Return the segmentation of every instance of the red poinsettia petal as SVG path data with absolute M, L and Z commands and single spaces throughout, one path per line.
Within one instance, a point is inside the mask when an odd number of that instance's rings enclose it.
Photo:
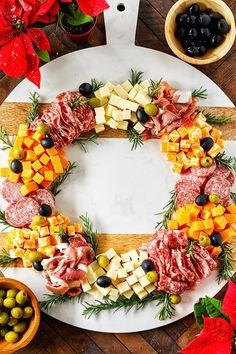
M 9 22 L 5 20 L 2 14 L 0 12 L 0 46 L 10 41 L 14 36 L 16 32 L 9 23 Z
M 229 281 L 228 289 L 224 298 L 222 306 L 222 311 L 227 314 L 230 318 L 231 323 L 235 330 L 236 328 L 236 283 Z
M 26 30 L 30 38 L 37 46 L 39 50 L 43 50 L 50 51 L 50 44 L 48 39 L 45 33 L 39 29 L 35 28 L 30 28 Z
M 0 1 L 0 12 L 4 15 L 2 16 L 10 22 L 13 23 L 18 19 L 21 18 L 23 10 L 21 5 L 20 5 L 19 1 L 15 0 L 3 0 L 5 1 Z
M 27 69 L 25 73 L 26 78 L 27 78 L 36 85 L 40 88 L 41 74 L 40 75 L 39 64 L 39 59 L 37 55 L 34 50 L 32 43 L 28 35 L 22 33 L 21 35 L 27 56 L 27 60 L 28 64 Z
M 57 20 L 57 16 L 60 10 L 60 8 L 58 0 L 46 0 L 41 6 L 39 11 L 38 14 L 37 21 L 45 23 L 52 23 L 56 21 Z
M 77 0 L 78 5 L 83 12 L 93 17 L 98 15 L 105 10 L 109 8 L 109 7 L 108 3 L 104 0 Z
M 60 0 L 60 2 L 67 3 L 74 1 L 72 0 Z
M 23 13 L 22 20 L 23 20 L 25 25 L 24 26 L 25 28 L 37 22 L 37 18 L 39 10 L 41 6 L 41 4 L 40 0 L 20 0 L 24 9 L 25 9 Z
M 8 75 L 14 77 L 18 77 L 24 74 L 27 67 L 27 60 L 25 52 L 24 47 L 20 38 L 20 36 L 16 36 L 10 41 L 3 45 L 0 50 L 0 69 Z
M 232 339 L 234 335 L 234 331 L 231 325 L 225 319 L 221 318 L 212 318 L 204 317 L 204 329 L 200 332 L 199 336 L 194 339 L 188 346 L 180 351 L 180 353 L 185 354 L 230 354 L 232 349 Z

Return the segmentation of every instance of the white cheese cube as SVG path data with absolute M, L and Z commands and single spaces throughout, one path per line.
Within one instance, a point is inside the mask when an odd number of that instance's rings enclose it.
M 143 277 L 139 278 L 139 282 L 143 288 L 144 288 L 150 284 L 150 282 L 147 278 L 145 274 Z
M 134 293 L 135 292 L 131 289 L 127 291 L 122 295 L 124 296 L 128 299 L 130 299 Z
M 115 262 L 118 263 L 116 262 L 121 262 L 122 260 L 122 258 L 118 255 L 116 254 L 113 258 L 111 262 L 111 263 Z
M 86 280 L 85 279 L 82 283 L 82 286 L 83 292 L 87 292 L 92 289 L 91 288 L 91 287 L 88 281 Z
M 93 284 L 97 279 L 97 275 L 92 269 L 88 267 L 87 272 L 87 277 L 89 284 Z
M 144 290 L 142 286 L 138 283 L 137 283 L 133 285 L 132 288 L 136 294 L 137 294 L 143 291 Z
M 122 261 L 125 262 L 129 262 L 130 261 L 130 257 L 129 253 L 125 253 L 121 254 Z
M 129 284 L 125 281 L 117 285 L 117 289 L 118 289 L 121 295 L 127 291 L 131 289 L 130 288 Z
M 156 290 L 156 288 L 153 283 L 151 283 L 145 287 L 145 290 L 149 293 L 154 292 L 152 291 Z
M 133 262 L 134 269 L 136 269 L 142 264 L 137 260 L 131 262 Z
M 110 91 L 108 87 L 109 86 L 104 86 L 100 88 L 99 91 L 102 98 L 107 97 L 111 96 L 110 95 Z
M 106 288 L 101 287 L 96 284 L 95 283 L 94 288 L 95 288 L 104 296 L 108 295 L 110 290 L 110 287 L 106 287 Z
M 94 297 L 95 297 L 96 293 L 97 294 L 102 297 L 100 298 L 102 299 L 103 298 L 102 294 L 97 290 L 93 287 L 92 289 L 91 287 L 91 289 L 87 291 L 87 295 L 88 294 Z
M 131 116 L 131 111 L 129 110 L 123 110 L 123 120 L 130 120 Z
M 136 250 L 134 249 L 128 252 L 132 261 L 140 259 L 139 258 L 139 256 Z
M 122 268 L 122 267 L 119 261 L 115 261 L 110 264 L 110 269 L 114 269 L 117 270 L 121 268 Z
M 124 99 L 127 99 L 128 98 L 128 94 L 121 85 L 118 85 L 114 87 L 114 90 L 116 94 L 120 97 Z
M 120 121 L 122 122 L 118 122 L 117 129 L 126 130 L 127 130 L 128 126 L 128 121 Z
M 94 261 L 88 265 L 88 268 L 90 268 L 94 271 L 98 269 L 99 267 L 99 265 L 97 261 L 96 260 Z
M 105 253 L 105 254 L 109 260 L 116 256 L 117 254 L 113 248 L 108 249 Z
M 136 95 L 137 95 L 138 91 L 136 89 L 132 88 L 128 95 L 128 98 L 133 101 L 134 100 Z
M 109 299 L 113 301 L 117 301 L 118 297 L 119 299 L 119 294 L 117 295 L 109 295 Z
M 134 274 L 130 275 L 130 276 L 126 278 L 126 280 L 131 287 L 132 285 L 138 282 L 138 280 Z
M 107 273 L 106 275 L 112 279 L 115 280 L 117 279 L 117 272 L 119 271 L 115 270 L 117 269 L 111 268 Z
M 144 80 L 144 81 L 140 83 L 140 86 L 144 89 L 150 87 L 151 85 L 150 81 L 148 79 Z
M 147 296 L 149 294 L 144 290 L 142 291 L 137 294 L 140 299 L 141 300 Z
M 119 291 L 116 289 L 112 287 L 110 287 L 109 295 L 115 296 L 118 295 L 119 297 Z
M 94 92 L 95 97 L 96 97 L 101 100 L 102 97 L 101 96 L 100 89 Z
M 144 107 L 146 104 L 151 103 L 152 99 L 151 97 L 147 95 L 145 91 L 141 90 L 143 91 L 139 91 L 137 95 L 135 97 L 135 102 L 139 103 L 140 106 Z
M 135 84 L 134 88 L 138 93 L 141 89 L 142 91 L 142 89 L 141 85 L 137 84 Z
M 136 103 L 131 101 L 126 101 L 125 108 L 134 112 L 136 112 L 139 107 L 140 106 Z
M 97 124 L 95 127 L 95 132 L 98 133 L 99 133 L 105 130 L 105 126 L 102 124 Z
M 121 110 L 113 110 L 112 113 L 112 118 L 117 121 L 120 122 L 118 121 L 123 121 L 123 111 Z
M 142 134 L 145 129 L 145 127 L 139 122 L 135 124 L 134 128 L 137 132 L 141 134 L 141 132 Z
M 131 113 L 130 121 L 134 122 L 133 123 L 137 122 L 137 118 L 136 113 L 132 112 Z
M 108 87 L 111 93 L 114 89 L 115 85 L 108 81 L 105 86 L 106 87 Z
M 148 253 L 143 251 L 140 251 L 139 258 L 140 263 L 141 263 L 145 260 L 148 259 Z
M 119 279 L 122 278 L 126 278 L 127 276 L 127 272 L 125 268 L 120 268 L 119 270 L 118 268 L 118 273 L 117 274 Z
M 127 80 L 121 84 L 122 88 L 127 92 L 129 92 L 133 87 L 133 85 L 129 82 L 131 81 Z
M 106 123 L 105 114 L 105 112 L 104 107 L 97 107 L 93 110 L 95 110 L 95 119 L 97 124 L 102 124 Z
M 103 275 L 105 275 L 105 273 L 104 269 L 100 268 L 98 268 L 95 272 L 98 278 L 99 277 Z
M 117 129 L 118 125 L 118 122 L 117 122 L 112 118 L 111 117 L 107 123 L 109 127 L 113 129 Z
M 145 273 L 143 269 L 141 268 L 143 267 L 138 267 L 140 268 L 135 269 L 133 273 L 134 273 L 137 278 L 140 278 L 145 275 Z
M 112 117 L 112 112 L 115 110 L 117 110 L 117 108 L 109 104 L 105 107 L 105 115 L 109 117 Z
M 125 268 L 128 273 L 134 270 L 134 267 L 132 262 L 125 262 L 127 263 L 123 263 L 123 267 Z
M 129 109 L 130 110 L 136 112 L 139 106 L 137 103 L 126 100 L 113 94 L 112 94 L 110 99 L 108 103 L 119 108 L 123 110 L 125 109 Z

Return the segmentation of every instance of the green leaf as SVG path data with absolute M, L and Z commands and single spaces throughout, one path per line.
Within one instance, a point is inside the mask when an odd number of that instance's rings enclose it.
M 76 8 L 72 6 L 70 6 L 70 11 L 71 15 L 67 16 L 67 21 L 70 25 L 75 26 L 79 26 L 89 22 L 93 21 L 93 18 L 90 16 L 84 13 L 78 8 Z
M 48 51 L 44 50 L 42 50 L 36 49 L 36 52 L 39 58 L 45 62 L 49 62 L 50 61 L 50 57 Z
M 203 320 L 202 315 L 208 316 L 208 314 L 205 307 L 204 301 L 201 301 L 205 299 L 200 299 L 199 302 L 194 304 L 194 314 L 196 321 L 200 328 L 203 328 Z
M 214 298 L 211 298 L 206 296 L 205 300 L 204 298 L 204 303 L 209 317 L 224 317 L 223 313 L 222 312 L 222 303 L 221 301 Z

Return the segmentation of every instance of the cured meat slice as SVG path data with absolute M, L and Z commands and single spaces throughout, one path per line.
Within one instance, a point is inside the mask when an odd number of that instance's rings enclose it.
M 193 190 L 194 190 L 200 194 L 200 188 L 198 184 L 193 181 L 189 180 L 184 180 L 180 179 L 180 180 L 176 182 L 175 186 L 175 190 L 178 194 L 180 191 Z
M 206 168 L 206 167 L 197 168 L 193 168 L 193 166 L 190 170 L 190 172 L 194 175 L 203 177 L 207 177 L 212 176 L 214 172 L 216 169 L 216 164 L 214 160 L 213 161 L 213 162 L 211 166 Z
M 39 205 L 46 204 L 50 206 L 53 210 L 55 207 L 55 198 L 52 192 L 46 189 L 39 189 L 34 192 L 30 193 L 29 196 L 30 197 L 37 201 Z
M 24 225 L 19 217 L 16 206 L 16 203 L 10 203 L 7 207 L 5 211 L 5 218 L 8 223 L 12 226 L 17 228 L 21 227 L 25 226 Z
M 9 203 L 13 202 L 17 202 L 18 200 L 22 198 L 22 193 L 21 195 L 20 188 L 24 185 L 21 183 L 14 183 L 7 180 L 9 179 L 5 179 L 2 183 L 0 189 L 0 193 L 3 199 Z
M 228 175 L 229 176 L 231 171 L 230 170 L 227 166 L 223 165 L 220 165 L 219 167 L 218 165 L 214 172 L 213 176 L 216 177 L 225 177 L 227 180 Z
M 198 175 L 193 174 L 189 171 L 183 173 L 181 173 L 181 175 L 180 179 L 184 181 L 189 181 L 189 180 L 196 184 L 200 187 L 201 187 L 205 184 L 206 180 L 206 177 L 200 176 L 196 176 Z
M 211 177 L 208 181 L 205 186 L 204 192 L 208 195 L 213 194 L 217 194 L 220 198 L 220 202 L 226 202 L 230 197 L 231 184 L 230 183 L 226 178 L 222 177 Z
M 235 177 L 233 173 L 230 171 L 230 173 L 228 177 L 227 178 L 227 179 L 230 183 L 232 188 L 232 186 L 233 186 L 235 181 Z
M 22 226 L 24 226 L 28 225 L 32 222 L 32 218 L 37 215 L 38 215 L 39 209 L 39 203 L 35 200 L 31 198 L 27 197 L 22 197 L 15 205 L 16 210 L 17 214 L 17 217 Z
M 181 190 L 177 195 L 177 201 L 176 199 L 177 208 L 181 208 L 182 207 L 186 204 L 189 204 L 194 203 L 196 198 L 199 194 L 199 192 L 193 189 L 188 189 L 190 190 Z

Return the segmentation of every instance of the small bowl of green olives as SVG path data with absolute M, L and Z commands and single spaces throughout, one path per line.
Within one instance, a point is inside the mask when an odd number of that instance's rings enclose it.
M 236 33 L 234 17 L 232 12 L 225 2 L 221 0 L 178 0 L 170 9 L 165 22 L 165 35 L 168 44 L 177 57 L 189 63 L 195 65 L 205 65 L 217 61 L 227 54 L 234 42 Z
M 40 322 L 40 311 L 37 299 L 33 292 L 24 284 L 14 279 L 6 278 L 0 278 L 0 354 L 11 354 L 27 346 L 34 337 L 37 332 Z

